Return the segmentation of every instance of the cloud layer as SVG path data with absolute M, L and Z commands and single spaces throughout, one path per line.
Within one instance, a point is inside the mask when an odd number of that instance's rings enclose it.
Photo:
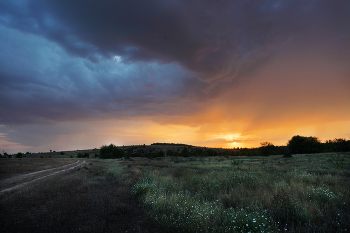
M 46 0 L 18 1 L 0 1 L 0 98 L 0 124 L 10 128 L 28 124 L 36 125 L 45 124 L 51 125 L 55 122 L 100 121 L 114 119 L 147 119 L 162 125 L 180 125 L 202 128 L 198 132 L 198 140 L 207 140 L 205 135 L 221 135 L 223 131 L 215 131 L 220 124 L 230 134 L 244 134 L 260 128 L 272 128 L 295 125 L 323 124 L 323 122 L 345 121 L 349 118 L 348 101 L 350 97 L 350 1 L 228 1 L 166 1 L 160 0 L 138 1 L 92 1 Z M 6 135 L 16 137 L 9 129 Z M 26 144 L 25 139 L 21 139 L 21 144 Z

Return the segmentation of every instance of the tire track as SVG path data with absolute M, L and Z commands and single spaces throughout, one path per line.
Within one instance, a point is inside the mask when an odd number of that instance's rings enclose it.
M 85 160 L 81 162 L 78 160 L 76 162 L 62 166 L 55 168 L 47 169 L 18 176 L 6 179 L 0 182 L 0 189 L 1 187 L 0 194 L 1 194 L 23 187 L 27 185 L 35 182 L 44 178 L 58 174 L 67 171 L 71 170 L 86 163 L 86 161 Z

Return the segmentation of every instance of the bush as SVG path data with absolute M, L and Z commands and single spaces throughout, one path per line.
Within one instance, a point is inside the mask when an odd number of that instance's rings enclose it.
M 280 154 L 282 154 L 284 158 L 289 158 L 293 157 L 291 151 L 288 147 L 284 146 L 282 146 L 278 148 Z
M 336 139 L 332 140 L 328 140 L 324 143 L 323 147 L 325 152 L 345 152 L 350 151 L 350 140 L 348 140 L 341 138 Z
M 297 135 L 298 136 L 293 136 L 292 139 L 289 140 L 287 145 L 293 154 L 308 153 L 317 153 L 322 151 L 322 145 L 320 141 L 317 137 L 311 137 L 313 136 L 307 137 L 305 137 Z
M 239 169 L 239 165 L 243 163 L 243 160 L 239 160 L 235 159 L 231 161 L 231 165 L 233 166 L 237 166 Z
M 261 152 L 263 156 L 267 156 L 270 155 L 275 154 L 276 147 L 275 149 L 275 147 L 272 143 L 268 142 L 263 142 L 261 143 L 260 152 Z
M 100 151 L 100 155 L 99 157 L 103 159 L 114 159 L 123 157 L 124 153 L 124 151 L 113 144 L 108 145 L 110 146 L 105 145 L 101 146 Z

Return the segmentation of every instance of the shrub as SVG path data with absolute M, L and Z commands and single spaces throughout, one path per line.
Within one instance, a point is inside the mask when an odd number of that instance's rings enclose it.
M 324 144 L 324 150 L 327 152 L 343 152 L 350 151 L 350 140 L 348 140 L 341 138 L 336 139 L 332 140 L 327 140 Z
M 235 159 L 236 160 L 232 160 L 231 163 L 232 166 L 237 166 L 239 169 L 239 165 L 243 163 L 243 160 L 239 160 Z
M 136 197 L 141 197 L 148 193 L 148 192 L 152 192 L 156 190 L 157 187 L 156 186 L 153 182 L 155 177 L 150 174 L 144 174 L 140 182 L 139 182 L 132 187 L 131 194 Z
M 289 158 L 293 157 L 290 148 L 289 148 L 285 146 L 281 146 L 280 148 L 279 146 L 279 153 L 283 155 L 284 158 Z
M 110 146 L 105 145 L 101 146 L 100 151 L 100 155 L 99 157 L 103 159 L 114 159 L 123 157 L 124 153 L 124 151 L 113 144 L 108 145 Z
M 262 142 L 261 145 L 260 149 L 259 147 L 261 153 L 262 153 L 263 156 L 267 156 L 270 155 L 275 154 L 275 149 L 276 149 L 274 145 L 272 143 L 268 142 Z
M 321 152 L 322 148 L 322 145 L 320 141 L 317 137 L 311 137 L 313 136 L 307 137 L 305 137 L 297 135 L 298 136 L 293 136 L 292 139 L 289 140 L 287 145 L 290 149 L 293 154 L 308 153 L 316 153 Z

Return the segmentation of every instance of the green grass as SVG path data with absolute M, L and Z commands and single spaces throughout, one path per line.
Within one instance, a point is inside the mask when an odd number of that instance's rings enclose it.
M 0 212 L 4 224 L 0 228 L 2 232 L 157 232 L 341 232 L 350 231 L 350 159 L 349 154 L 324 153 L 311 155 L 295 155 L 291 158 L 282 158 L 282 156 L 256 157 L 214 157 L 160 158 L 154 159 L 140 158 L 113 160 L 89 159 L 86 164 L 56 176 L 49 177 L 30 186 L 0 195 Z M 70 159 L 24 159 L 3 159 L 0 164 L 2 172 L 0 180 L 23 174 L 65 165 L 77 161 Z
M 162 169 L 156 168 L 156 164 L 145 169 L 143 175 L 132 189 L 132 194 L 139 199 L 147 212 L 155 221 L 170 232 L 304 232 L 335 232 L 350 231 L 350 206 L 349 189 L 350 185 L 349 156 L 340 155 L 342 169 L 327 161 L 329 154 L 319 154 L 317 155 L 296 155 L 292 158 L 285 159 L 275 157 L 267 158 L 247 158 L 240 160 L 225 158 L 214 158 L 201 162 L 194 159 L 169 159 L 169 167 Z M 339 160 L 339 156 L 333 154 L 331 158 Z M 162 164 L 167 160 L 163 159 Z

